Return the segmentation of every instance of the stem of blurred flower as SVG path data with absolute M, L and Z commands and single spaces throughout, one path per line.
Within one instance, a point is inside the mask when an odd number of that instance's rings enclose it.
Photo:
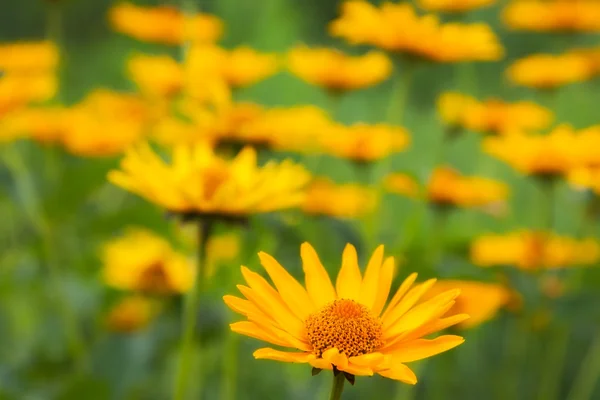
M 392 83 L 391 95 L 386 114 L 386 121 L 390 124 L 401 124 L 403 121 L 404 112 L 407 105 L 408 96 L 410 91 L 411 83 L 415 67 L 414 62 L 410 60 L 406 60 L 401 64 L 405 67 L 397 72 Z M 400 63 L 396 63 L 396 67 L 397 69 Z
M 600 333 L 597 333 L 592 342 L 584 360 L 582 361 L 580 369 L 566 399 L 569 400 L 585 400 L 592 399 L 593 393 L 598 381 L 600 378 Z
M 567 354 L 568 341 L 569 337 L 566 327 L 561 326 L 550 332 L 551 336 L 548 345 L 547 358 L 543 361 L 540 379 L 540 384 L 537 398 L 540 400 L 555 400 L 559 398 L 560 392 L 561 376 L 565 363 L 565 358 Z
M 529 342 L 530 333 L 527 327 L 527 317 L 523 313 L 513 316 L 511 315 L 506 328 L 504 336 L 506 340 L 505 344 L 503 369 L 504 373 L 503 385 L 500 386 L 497 400 L 516 399 L 521 397 L 520 387 L 523 374 L 523 364 L 526 359 Z
M 335 370 L 333 376 L 333 384 L 329 398 L 329 400 L 340 400 L 344 385 L 345 380 L 345 376 L 343 372 Z
M 225 355 L 223 365 L 223 370 L 221 376 L 221 400 L 235 400 L 237 395 L 237 385 L 238 363 L 238 353 L 240 338 L 241 336 L 229 330 L 226 335 L 225 340 Z
M 181 339 L 180 352 L 173 399 L 176 400 L 181 400 L 185 398 L 190 367 L 194 334 L 197 319 L 199 314 L 200 298 L 205 275 L 206 247 L 212 228 L 212 221 L 203 219 L 200 216 L 195 222 L 197 225 L 197 266 L 194 283 L 192 287 L 186 295 L 183 313 L 183 331 Z

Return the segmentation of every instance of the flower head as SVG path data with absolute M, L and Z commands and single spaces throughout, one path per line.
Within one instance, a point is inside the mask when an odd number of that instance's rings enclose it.
M 127 63 L 128 73 L 131 80 L 135 83 L 142 93 L 146 94 L 152 97 L 170 97 L 181 92 L 184 86 L 184 73 L 183 69 L 172 57 L 164 55 L 159 56 L 138 54 L 131 57 Z
M 428 339 L 424 337 L 465 320 L 469 317 L 463 314 L 442 317 L 454 304 L 454 300 L 459 294 L 460 290 L 449 290 L 429 300 L 418 302 L 435 283 L 434 279 L 413 286 L 417 274 L 409 275 L 389 302 L 387 301 L 394 271 L 393 257 L 384 258 L 383 245 L 377 248 L 370 260 L 363 275 L 359 269 L 356 250 L 352 245 L 347 245 L 342 255 L 342 266 L 334 286 L 315 251 L 307 242 L 300 247 L 306 287 L 302 286 L 272 256 L 259 252 L 261 263 L 274 283 L 275 289 L 260 275 L 242 266 L 242 271 L 247 285 L 237 285 L 246 299 L 230 296 L 224 296 L 225 303 L 234 311 L 244 316 L 249 320 L 231 324 L 231 330 L 279 346 L 301 350 L 293 353 L 265 347 L 254 352 L 255 358 L 309 364 L 315 368 L 342 371 L 348 374 L 370 376 L 374 373 L 414 385 L 418 379 L 405 363 L 429 357 L 456 347 L 464 341 L 462 337 L 449 335 Z
M 389 192 L 412 198 L 414 198 L 418 196 L 420 192 L 420 188 L 418 182 L 411 176 L 407 174 L 401 173 L 392 173 L 385 178 L 385 187 Z
M 58 83 L 55 75 L 50 73 L 31 74 L 11 73 L 7 73 L 3 76 L 0 76 L 0 117 L 10 112 L 18 109 L 32 103 L 40 103 L 51 99 L 56 94 Z
M 322 87 L 332 92 L 342 92 L 350 90 L 363 88 L 374 85 L 388 78 L 392 71 L 392 63 L 384 53 L 372 51 L 362 56 L 349 56 L 337 50 L 325 48 L 309 48 L 305 46 L 301 46 L 290 51 L 288 58 L 288 64 L 291 72 L 308 83 Z
M 185 293 L 193 284 L 195 270 L 192 263 L 183 255 L 175 251 L 167 241 L 151 232 L 139 229 L 129 231 L 126 235 L 108 242 L 103 249 L 104 279 L 107 285 L 123 290 L 136 291 L 154 294 Z
M 579 54 L 567 53 L 562 55 L 540 54 L 531 55 L 516 61 L 507 69 L 506 73 L 510 81 L 518 85 L 540 89 L 551 89 L 573 83 L 585 81 L 591 78 L 594 72 L 593 66 L 589 59 Z
M 319 178 L 314 180 L 308 188 L 306 198 L 302 206 L 302 210 L 307 214 L 324 215 L 342 218 L 353 218 L 370 212 L 376 206 L 376 194 L 374 190 L 355 184 L 337 184 L 326 178 Z
M 505 24 L 511 28 L 517 30 L 523 30 L 541 32 L 596 32 L 600 31 L 600 5 L 597 1 L 589 0 L 553 0 L 549 1 L 543 0 L 512 1 L 504 10 L 502 14 L 502 18 Z
M 224 215 L 232 217 L 243 217 L 253 213 L 269 212 L 296 206 L 302 203 L 304 196 L 304 187 L 310 179 L 309 173 L 302 167 L 287 160 L 280 163 L 270 162 L 263 166 L 257 166 L 257 156 L 255 150 L 249 147 L 244 149 L 231 161 L 217 155 L 209 144 L 202 142 L 191 145 L 179 145 L 174 147 L 170 161 L 166 163 L 147 143 L 129 149 L 121 163 L 121 170 L 111 171 L 108 177 L 111 182 L 143 197 L 173 212 L 202 214 L 207 215 Z
M 62 138 L 69 125 L 67 116 L 67 110 L 62 107 L 29 107 L 11 112 L 0 120 L 0 141 L 5 140 L 10 140 L 18 138 L 29 138 L 41 143 L 54 143 L 59 142 Z
M 0 71 L 6 73 L 37 74 L 51 72 L 57 67 L 59 60 L 59 53 L 58 48 L 53 42 L 47 41 L 39 42 L 26 42 L 0 43 Z
M 418 2 L 419 6 L 429 11 L 456 13 L 462 13 L 485 7 L 495 3 L 496 0 L 419 0 Z
M 118 332 L 129 333 L 140 331 L 147 326 L 155 315 L 157 310 L 157 305 L 150 300 L 144 297 L 135 295 L 127 297 L 122 300 L 112 308 L 107 316 L 106 322 L 110 330 Z

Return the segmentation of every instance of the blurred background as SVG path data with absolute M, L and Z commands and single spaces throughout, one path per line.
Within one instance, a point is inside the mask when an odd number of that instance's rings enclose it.
M 299 209 L 251 216 L 245 226 L 217 224 L 213 236 L 225 238 L 207 249 L 212 272 L 203 289 L 193 351 L 188 398 L 229 399 L 288 399 L 327 398 L 331 378 L 325 374 L 312 377 L 308 366 L 253 359 L 251 353 L 262 344 L 245 336 L 232 342 L 228 324 L 238 319 L 222 302 L 222 295 L 237 293 L 240 264 L 262 272 L 256 253 L 261 250 L 270 253 L 296 277 L 301 278 L 300 243 L 310 241 L 333 277 L 337 272 L 345 243 L 355 244 L 363 267 L 376 245 L 382 243 L 399 264 L 394 288 L 412 271 L 424 278 L 491 284 L 464 293 L 474 293 L 462 307 L 482 312 L 481 322 L 458 330 L 467 340 L 459 348 L 413 365 L 420 381 L 413 387 L 379 377 L 357 379 L 355 387 L 347 387 L 342 398 L 431 399 L 600 399 L 600 294 L 597 201 L 593 182 L 573 184 L 561 154 L 582 144 L 567 140 L 549 145 L 514 141 L 507 157 L 482 151 L 482 141 L 503 134 L 474 128 L 444 115 L 440 96 L 445 92 L 460 92 L 482 102 L 493 97 L 508 102 L 531 101 L 553 113 L 552 122 L 537 130 L 546 135 L 564 122 L 575 132 L 598 125 L 599 81 L 590 74 L 543 88 L 517 82 L 504 71 L 517 60 L 535 53 L 559 54 L 600 45 L 597 29 L 516 29 L 500 17 L 510 2 L 498 1 L 456 15 L 414 4 L 417 15 L 438 14 L 441 23 L 487 23 L 505 52 L 489 61 L 444 62 L 406 59 L 387 49 L 395 69 L 383 82 L 337 95 L 301 79 L 287 68 L 287 53 L 300 45 L 334 48 L 358 56 L 374 48 L 368 44 L 353 45 L 328 31 L 330 22 L 341 16 L 342 0 L 191 0 L 187 2 L 136 0 L 129 4 L 152 7 L 163 6 L 214 15 L 223 22 L 223 33 L 216 43 L 227 50 L 243 45 L 281 58 L 276 74 L 231 92 L 233 102 L 253 102 L 267 109 L 312 105 L 327 111 L 330 119 L 345 125 L 386 123 L 403 126 L 411 142 L 399 150 L 366 160 L 325 150 L 317 162 L 296 148 L 260 149 L 259 161 L 290 158 L 337 183 L 379 187 L 390 173 L 404 174 L 406 188 L 378 193 L 376 205 L 335 215 L 354 194 L 318 198 L 315 212 Z M 52 113 L 16 114 L 28 108 L 76 107 L 98 88 L 145 98 L 128 69 L 128 60 L 134 55 L 168 55 L 179 62 L 187 43 L 163 44 L 138 39 L 112 24 L 108 11 L 122 3 L 108 0 L 5 0 L 0 7 L 0 67 L 5 69 L 0 86 L 0 399 L 166 399 L 171 395 L 181 328 L 182 294 L 154 295 L 148 303 L 117 307 L 134 292 L 107 282 L 105 246 L 135 228 L 148 230 L 188 257 L 194 257 L 194 238 L 183 224 L 164 210 L 106 181 L 107 172 L 119 167 L 129 127 L 114 123 L 120 116 L 74 119 L 64 122 L 83 139 L 68 143 L 52 137 L 56 124 Z M 17 42 L 36 42 L 52 39 L 59 47 L 58 88 L 40 101 L 19 96 L 29 90 L 27 83 L 7 83 L 17 50 L 5 46 Z M 458 183 L 459 176 L 492 178 L 506 186 L 491 201 L 467 200 L 487 191 L 487 185 L 470 181 Z M 558 75 L 574 67 L 560 63 L 531 75 Z M 433 190 L 433 171 L 442 165 L 453 171 Z M 95 147 L 94 136 L 117 136 L 115 151 L 95 150 L 114 145 L 110 140 Z M 394 81 L 404 82 L 405 102 L 396 102 Z M 533 165 L 560 158 L 551 169 L 523 166 L 523 159 Z M 516 233 L 511 240 L 483 243 L 477 240 Z M 289 136 L 302 121 L 292 120 L 279 134 Z M 600 159 L 600 141 L 582 145 Z M 27 62 L 37 68 L 44 62 L 44 55 L 33 55 Z M 147 73 L 161 79 L 171 73 L 156 69 Z M 144 112 L 164 117 L 143 100 Z M 140 17 L 138 26 L 153 27 L 153 22 Z M 507 112 L 498 118 L 506 122 L 516 118 Z M 449 100 L 450 107 L 461 108 L 460 99 Z M 546 235 L 560 236 L 551 246 Z M 489 300 L 501 288 L 501 300 Z M 563 2 L 568 8 L 584 2 Z M 131 258 L 145 250 L 131 250 Z M 411 68 L 410 84 L 404 73 Z

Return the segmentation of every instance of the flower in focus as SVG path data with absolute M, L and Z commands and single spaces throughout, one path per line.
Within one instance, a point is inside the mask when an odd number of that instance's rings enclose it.
M 493 318 L 502 307 L 508 306 L 515 301 L 516 294 L 505 286 L 498 284 L 474 281 L 452 280 L 440 280 L 436 284 L 423 298 L 428 299 L 449 290 L 460 289 L 460 294 L 455 300 L 455 305 L 445 314 L 448 316 L 456 314 L 466 314 L 471 317 L 456 326 L 460 329 L 467 329 L 475 327 Z
M 152 97 L 168 97 L 180 93 L 184 85 L 184 72 L 180 65 L 172 58 L 165 55 L 159 56 L 141 55 L 134 56 L 129 59 L 127 65 L 130 78 L 137 86 L 141 92 Z
M 539 176 L 555 176 L 560 175 L 572 169 L 575 165 L 575 149 L 576 137 L 574 129 L 567 125 L 562 125 L 545 135 L 506 134 L 502 136 L 486 138 L 483 143 L 483 148 L 486 153 L 505 162 L 523 174 Z
M 192 286 L 195 273 L 193 265 L 185 256 L 175 251 L 167 241 L 151 232 L 139 229 L 130 231 L 125 235 L 107 243 L 103 249 L 104 279 L 107 285 L 123 290 L 136 291 L 145 293 L 163 295 L 175 293 L 184 293 Z
M 498 60 L 503 57 L 504 49 L 488 25 L 482 23 L 472 24 L 449 23 L 441 24 L 435 15 L 418 16 L 410 4 L 383 3 L 379 8 L 363 0 L 351 0 L 343 3 L 341 16 L 330 24 L 329 30 L 333 36 L 343 38 L 352 44 L 369 44 L 393 52 L 404 52 L 437 62 L 490 61 Z
M 502 18 L 505 24 L 512 29 L 542 32 L 600 32 L 600 3 L 593 0 L 522 0 L 520 1 L 512 1 L 504 10 L 502 14 Z
M 346 126 L 332 123 L 327 132 L 319 137 L 320 146 L 323 152 L 342 158 L 349 159 L 358 162 L 373 162 L 384 158 L 390 155 L 404 150 L 410 144 L 410 138 L 407 132 L 404 128 L 380 124 L 371 125 L 359 123 L 350 126 Z
M 418 2 L 419 6 L 429 11 L 456 13 L 461 13 L 470 11 L 484 7 L 493 4 L 497 0 L 419 0 Z
M 454 169 L 447 167 L 438 167 L 433 172 L 427 187 L 427 194 L 429 201 L 436 205 L 445 206 L 472 207 L 482 207 L 505 203 L 508 196 L 509 190 L 505 184 L 492 179 L 480 177 L 468 177 L 462 176 Z
M 130 3 L 120 3 L 109 10 L 109 19 L 112 26 L 115 30 L 141 41 L 173 45 L 181 44 L 187 41 L 198 42 L 213 42 L 221 37 L 223 29 L 222 22 L 215 16 L 200 13 L 192 16 L 186 16 L 175 8 L 169 6 L 147 7 L 138 6 Z
M 26 42 L 0 43 L 0 71 L 7 73 L 15 73 L 31 75 L 47 73 L 55 70 L 59 62 L 59 52 L 58 48 L 53 42 L 47 41 L 39 42 Z
M 540 54 L 531 55 L 516 61 L 507 69 L 506 73 L 510 81 L 518 85 L 540 89 L 551 89 L 573 83 L 586 81 L 591 78 L 594 72 L 592 63 L 584 56 L 577 54 L 567 53 L 562 55 Z
M 117 332 L 127 333 L 131 333 L 139 331 L 145 328 L 152 320 L 156 313 L 156 305 L 149 299 L 139 296 L 129 296 L 122 300 L 112 308 L 107 316 L 106 322 L 110 330 Z
M 292 73 L 308 83 L 322 87 L 334 93 L 363 88 L 377 84 L 388 78 L 392 71 L 392 63 L 384 53 L 372 51 L 362 56 L 349 56 L 337 50 L 325 48 L 309 48 L 305 46 L 300 46 L 290 51 L 288 58 L 289 69 Z
M 473 97 L 453 92 L 445 92 L 438 99 L 438 112 L 444 122 L 452 127 L 462 127 L 476 132 L 500 134 L 509 131 L 516 130 L 533 131 L 546 128 L 552 122 L 553 114 L 549 109 L 527 101 L 522 101 L 511 103 L 496 99 L 490 99 L 480 102 Z
M 600 245 L 595 239 L 589 238 L 580 240 L 549 233 L 526 231 L 520 231 L 503 235 L 493 234 L 481 236 L 471 244 L 471 259 L 474 264 L 482 267 L 501 266 L 516 266 L 522 269 L 531 270 L 542 268 L 559 268 L 580 265 L 590 265 L 600 261 Z
M 313 368 L 342 371 L 349 375 L 370 376 L 376 373 L 385 377 L 411 384 L 418 382 L 416 376 L 405 363 L 427 358 L 460 345 L 465 340 L 460 336 L 444 335 L 431 340 L 422 338 L 468 319 L 468 315 L 462 314 L 442 318 L 453 305 L 460 291 L 456 289 L 447 291 L 418 305 L 419 300 L 435 283 L 434 279 L 413 286 L 417 274 L 412 274 L 405 280 L 384 309 L 390 291 L 394 270 L 394 261 L 392 257 L 384 259 L 383 246 L 378 247 L 369 261 L 363 276 L 359 268 L 356 250 L 352 245 L 347 245 L 342 256 L 342 266 L 334 286 L 315 251 L 307 242 L 300 247 L 306 287 L 301 286 L 274 258 L 263 252 L 259 253 L 261 263 L 273 282 L 275 288 L 259 274 L 242 267 L 242 272 L 247 284 L 237 286 L 246 299 L 226 295 L 223 300 L 234 311 L 244 316 L 249 320 L 231 324 L 231 330 L 279 346 L 300 350 L 295 352 L 264 348 L 254 351 L 254 358 L 299 363 L 309 363 Z
M 302 206 L 302 210 L 307 214 L 331 216 L 341 218 L 354 218 L 368 213 L 375 207 L 377 200 L 376 192 L 371 189 L 355 184 L 337 184 L 326 178 L 316 178 L 307 189 L 306 198 Z
M 169 163 L 165 162 L 148 144 L 142 144 L 127 151 L 121 163 L 121 170 L 110 171 L 108 178 L 112 183 L 138 195 L 172 212 L 235 217 L 243 217 L 253 213 L 269 212 L 300 205 L 304 198 L 304 188 L 310 179 L 310 175 L 303 167 L 287 160 L 280 163 L 270 162 L 263 166 L 258 166 L 256 151 L 249 147 L 244 149 L 232 160 L 227 160 L 218 156 L 209 144 L 200 142 L 193 145 L 181 145 L 175 146 Z
M 399 173 L 392 173 L 385 178 L 385 187 L 389 192 L 412 198 L 418 197 L 420 190 L 419 184 L 417 182 L 413 177 L 407 174 Z

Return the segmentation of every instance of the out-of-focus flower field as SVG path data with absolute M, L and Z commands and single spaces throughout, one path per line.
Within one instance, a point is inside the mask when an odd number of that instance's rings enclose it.
M 0 11 L 0 399 L 30 400 L 55 399 L 223 399 L 492 399 L 584 400 L 600 398 L 600 37 L 600 2 L 592 0 L 422 0 L 389 2 L 293 0 L 3 0 Z

